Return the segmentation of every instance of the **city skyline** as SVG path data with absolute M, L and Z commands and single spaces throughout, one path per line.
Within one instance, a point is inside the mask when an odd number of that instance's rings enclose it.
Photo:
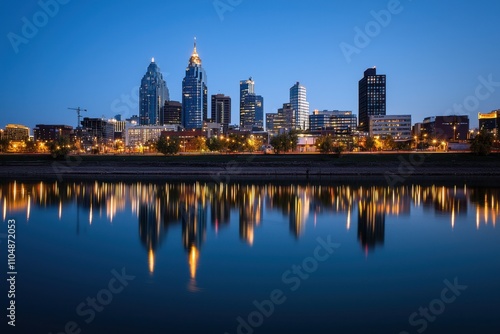
M 221 14 L 210 3 L 193 7 L 194 2 L 167 4 L 152 3 L 162 9 L 181 13 L 189 7 L 193 15 L 177 15 L 168 23 L 156 23 L 150 28 L 139 24 L 145 16 L 145 9 L 132 2 L 125 2 L 119 6 L 103 4 L 96 8 L 94 2 L 60 4 L 57 12 L 29 38 L 23 36 L 23 16 L 29 22 L 42 9 L 35 0 L 24 4 L 14 4 L 2 13 L 10 12 L 0 25 L 5 37 L 12 33 L 26 39 L 27 43 L 13 44 L 12 39 L 4 38 L 1 46 L 3 58 L 2 71 L 5 75 L 1 85 L 5 95 L 0 106 L 0 127 L 10 123 L 26 124 L 31 128 L 40 123 L 76 125 L 76 116 L 66 109 L 78 105 L 89 110 L 89 116 L 110 118 L 119 113 L 126 118 L 138 113 L 138 80 L 144 73 L 144 63 L 153 56 L 161 66 L 173 100 L 181 100 L 181 83 L 188 46 L 194 36 L 198 36 L 206 69 L 212 75 L 208 95 L 221 93 L 232 97 L 232 123 L 238 123 L 237 95 L 239 79 L 252 76 L 259 86 L 259 92 L 266 100 L 265 113 L 275 113 L 288 99 L 288 87 L 298 80 L 307 87 L 311 110 L 351 110 L 357 115 L 357 82 L 362 71 L 375 65 L 388 77 L 387 114 L 411 114 L 415 122 L 431 115 L 466 114 L 472 120 L 471 127 L 477 127 L 477 114 L 498 109 L 500 72 L 495 65 L 500 49 L 486 37 L 500 32 L 495 23 L 494 14 L 499 5 L 491 0 L 478 7 L 472 4 L 437 4 L 426 1 L 400 3 L 400 9 L 370 34 L 365 34 L 370 22 L 378 22 L 373 14 L 388 10 L 388 1 L 330 3 L 318 0 L 317 5 L 279 2 L 252 6 L 246 1 Z M 265 28 L 256 27 L 254 34 L 244 39 L 238 38 L 237 26 L 246 19 L 250 18 L 271 24 L 281 14 L 298 15 L 303 12 L 307 18 L 302 32 L 288 36 L 284 29 L 274 24 L 275 30 L 271 36 L 264 35 Z M 200 22 L 204 29 L 195 25 L 181 31 L 177 28 L 193 19 Z M 285 46 L 294 41 L 304 44 L 300 50 L 289 52 Z M 26 90 L 37 104 L 35 109 L 29 99 L 21 98 Z M 136 13 L 131 22 L 120 22 L 119 18 Z M 484 86 L 480 96 L 476 96 L 476 87 Z M 137 33 L 131 30 L 130 23 L 137 23 Z M 258 42 L 263 42 L 254 48 L 243 47 Z M 353 46 L 352 53 L 346 52 L 345 45 Z M 108 29 L 110 19 L 117 25 Z M 165 39 L 163 43 L 152 43 L 159 38 Z M 81 13 L 82 20 L 73 20 Z M 469 12 L 478 13 L 471 18 Z

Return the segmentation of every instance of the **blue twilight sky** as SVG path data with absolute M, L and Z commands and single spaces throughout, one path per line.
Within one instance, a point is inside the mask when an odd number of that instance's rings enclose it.
M 306 86 L 311 109 L 336 109 L 358 111 L 357 84 L 367 67 L 377 66 L 379 74 L 387 74 L 387 114 L 412 114 L 415 123 L 427 116 L 451 114 L 454 105 L 466 104 L 462 112 L 469 115 L 472 126 L 477 126 L 477 113 L 500 109 L 500 52 L 498 15 L 500 8 L 499 0 L 467 1 L 404 0 L 396 7 L 397 0 L 315 0 L 305 1 L 283 0 L 193 0 L 172 1 L 156 0 L 127 1 L 109 0 L 58 0 L 59 8 L 50 7 L 51 16 L 43 14 L 40 3 L 53 3 L 57 0 L 4 0 L 0 2 L 1 72 L 0 128 L 9 123 L 21 123 L 31 127 L 39 123 L 76 125 L 76 114 L 66 108 L 80 106 L 88 109 L 87 117 L 111 117 L 120 112 L 125 118 L 138 113 L 137 88 L 153 56 L 162 70 L 173 100 L 180 100 L 182 79 L 192 50 L 194 35 L 198 40 L 198 50 L 208 77 L 209 94 L 223 93 L 233 98 L 232 123 L 239 123 L 239 81 L 253 76 L 257 93 L 265 97 L 265 113 L 274 112 L 289 99 L 289 89 L 297 80 Z M 389 9 L 393 11 L 390 19 L 381 15 L 382 25 L 376 22 L 372 13 Z M 340 47 L 349 45 L 358 52 L 346 56 Z M 368 39 L 357 36 L 356 29 L 369 32 Z M 26 22 L 39 24 L 38 31 L 29 30 Z

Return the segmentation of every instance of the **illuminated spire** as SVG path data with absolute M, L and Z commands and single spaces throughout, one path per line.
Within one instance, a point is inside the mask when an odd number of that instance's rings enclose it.
M 192 55 L 189 61 L 189 66 L 194 66 L 199 65 L 200 67 L 202 62 L 197 52 L 197 41 L 195 36 L 194 41 L 194 47 Z
M 154 63 L 155 61 L 155 60 L 153 56 L 151 62 Z

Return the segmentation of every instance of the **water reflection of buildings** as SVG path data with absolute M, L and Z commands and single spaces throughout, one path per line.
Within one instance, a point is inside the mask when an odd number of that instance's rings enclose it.
M 84 228 L 90 226 L 97 217 L 104 217 L 110 224 L 115 222 L 118 213 L 128 211 L 138 217 L 139 237 L 144 247 L 150 273 L 154 272 L 157 253 L 171 225 L 182 225 L 182 244 L 187 253 L 190 279 L 195 283 L 202 245 L 205 239 L 208 219 L 216 232 L 230 224 L 231 214 L 238 213 L 239 237 L 249 245 L 255 243 L 255 229 L 265 222 L 265 213 L 281 212 L 288 223 L 290 232 L 296 238 L 301 238 L 310 219 L 321 215 L 333 217 L 337 214 L 345 214 L 346 229 L 351 229 L 351 219 L 357 210 L 357 237 L 364 250 L 369 252 L 385 242 L 385 222 L 388 216 L 408 215 L 412 206 L 450 217 L 451 228 L 455 226 L 456 218 L 474 212 L 476 227 L 491 224 L 495 227 L 500 211 L 500 189 L 429 186 L 404 186 L 396 188 L 339 185 L 333 186 L 311 185 L 263 185 L 183 183 L 177 184 L 82 182 L 69 183 L 47 182 L 10 182 L 0 184 L 0 205 L 4 222 L 14 215 L 25 215 L 28 221 L 34 208 L 52 208 L 56 213 L 53 219 L 60 219 L 70 211 L 68 207 L 73 206 L 72 216 L 76 205 L 77 234 L 81 214 Z
M 377 187 L 365 188 L 361 187 L 357 192 L 358 204 L 358 239 L 366 253 L 375 249 L 378 245 L 383 246 L 385 237 L 385 225 L 386 215 L 392 215 L 397 216 L 410 214 L 411 200 L 407 188 L 403 187 L 399 188 L 385 188 Z

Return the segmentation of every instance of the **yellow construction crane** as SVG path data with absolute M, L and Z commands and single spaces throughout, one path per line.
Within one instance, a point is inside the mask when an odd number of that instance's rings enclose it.
M 77 113 L 78 122 L 77 124 L 77 128 L 78 130 L 81 126 L 81 116 L 82 118 L 81 113 L 82 111 L 85 112 L 87 111 L 87 109 L 83 109 L 79 107 L 75 108 L 67 108 L 70 110 L 75 110 Z

